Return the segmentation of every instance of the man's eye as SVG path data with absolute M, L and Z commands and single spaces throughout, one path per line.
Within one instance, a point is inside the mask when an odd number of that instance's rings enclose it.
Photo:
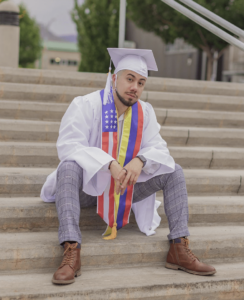
M 130 78 L 127 79 L 130 81 L 132 81 L 132 79 Z
M 143 86 L 143 83 L 141 82 L 140 81 L 139 85 Z

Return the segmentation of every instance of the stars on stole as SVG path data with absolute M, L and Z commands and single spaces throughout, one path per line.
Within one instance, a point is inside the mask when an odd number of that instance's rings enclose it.
M 117 132 L 117 118 L 116 109 L 110 106 L 113 106 L 111 105 L 106 105 L 106 107 L 104 107 L 103 114 L 103 132 Z M 108 107 L 109 106 L 111 107 Z

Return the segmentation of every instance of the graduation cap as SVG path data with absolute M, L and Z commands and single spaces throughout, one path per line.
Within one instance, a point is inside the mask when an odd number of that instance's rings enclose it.
M 157 65 L 153 54 L 152 50 L 144 49 L 137 49 L 115 48 L 107 48 L 108 51 L 115 67 L 115 74 L 122 70 L 126 70 L 125 69 L 133 71 L 145 77 L 148 77 L 148 70 L 158 71 Z
M 117 48 L 109 48 L 107 49 L 115 67 L 115 74 L 122 70 L 130 70 L 135 72 L 146 78 L 148 77 L 148 70 L 158 71 L 157 65 L 153 54 L 152 50 L 144 49 L 139 49 Z M 111 84 L 112 80 L 111 75 L 111 61 L 109 71 L 109 72 L 105 89 L 104 93 L 104 97 L 103 104 L 105 105 L 110 102 L 111 98 Z

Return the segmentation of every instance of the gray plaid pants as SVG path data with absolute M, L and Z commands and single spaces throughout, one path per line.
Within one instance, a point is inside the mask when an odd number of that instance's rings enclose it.
M 83 183 L 83 169 L 74 161 L 65 161 L 60 164 L 57 173 L 56 204 L 57 214 L 58 212 L 59 226 L 58 234 L 60 244 L 66 241 L 75 241 L 81 244 L 81 234 L 79 226 L 80 212 L 80 208 L 95 205 L 98 198 L 87 194 L 82 191 Z M 164 208 L 168 221 L 170 233 L 168 236 L 168 240 L 190 235 L 188 229 L 188 200 L 185 180 L 182 168 L 176 164 L 175 172 L 156 176 L 145 182 L 136 183 L 134 187 L 133 204 L 144 199 L 158 191 L 163 190 L 164 198 Z

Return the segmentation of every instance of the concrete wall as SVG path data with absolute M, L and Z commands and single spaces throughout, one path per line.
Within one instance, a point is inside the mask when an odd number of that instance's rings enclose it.
M 197 67 L 198 53 L 196 49 L 173 51 L 168 50 L 162 39 L 151 32 L 147 32 L 139 28 L 131 21 L 127 20 L 126 40 L 134 41 L 136 44 L 136 48 L 148 49 L 152 49 L 158 66 L 159 72 L 151 72 L 149 73 L 151 76 L 162 77 L 181 78 L 186 79 L 196 79 L 197 73 Z M 186 62 L 190 54 L 192 61 L 190 65 Z

